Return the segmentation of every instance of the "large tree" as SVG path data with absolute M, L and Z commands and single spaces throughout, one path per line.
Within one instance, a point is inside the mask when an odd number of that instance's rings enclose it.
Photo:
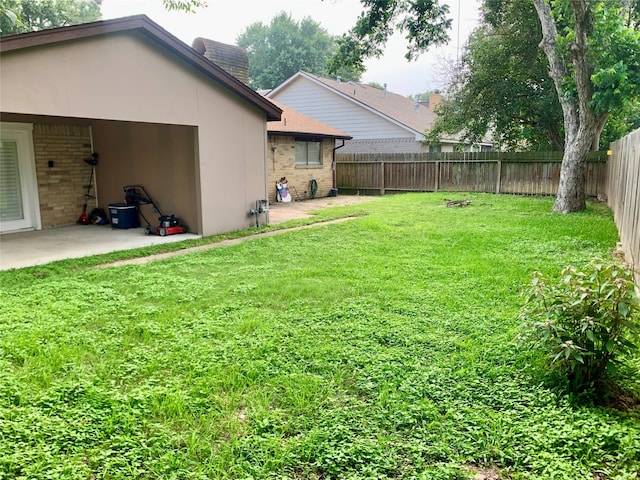
M 632 28 L 636 17 L 631 13 L 624 15 L 623 6 L 632 9 L 637 5 L 626 0 L 532 0 L 540 22 L 542 37 L 540 45 L 549 63 L 549 73 L 562 111 L 564 133 L 563 137 L 564 151 L 559 189 L 553 210 L 567 213 L 585 209 L 585 170 L 587 153 L 597 141 L 611 112 L 631 108 L 640 91 L 640 35 Z M 352 30 L 341 41 L 341 48 L 335 62 L 357 64 L 368 56 L 375 56 L 381 54 L 384 43 L 395 29 L 405 30 L 409 43 L 408 58 L 412 58 L 430 46 L 447 40 L 446 31 L 450 24 L 446 17 L 448 11 L 435 0 L 362 0 L 365 10 Z M 486 4 L 502 0 L 484 0 Z
M 0 10 L 0 32 L 2 36 L 13 34 L 53 28 L 98 20 L 101 16 L 100 7 L 102 0 L 3 0 Z
M 575 0 L 557 0 L 552 3 L 542 0 L 533 0 L 542 29 L 542 39 L 540 46 L 549 60 L 550 76 L 554 83 L 563 113 L 564 125 L 564 152 L 558 191 L 553 210 L 565 213 L 583 210 L 585 206 L 586 158 L 591 147 L 598 144 L 600 135 L 612 110 L 627 108 L 640 93 L 640 34 L 625 25 L 621 4 L 615 1 Z
M 298 22 L 285 12 L 281 12 L 272 19 L 269 25 L 258 22 L 252 24 L 243 31 L 237 39 L 237 45 L 246 49 L 249 57 L 250 81 L 252 87 L 258 89 L 268 89 L 276 86 L 300 70 L 321 75 L 328 75 L 328 59 L 332 57 L 337 48 L 336 39 L 311 18 L 307 17 Z M 356 68 L 341 68 L 335 73 L 346 80 L 359 80 L 360 71 Z
M 473 32 L 465 48 L 465 52 L 451 77 L 445 100 L 439 108 L 440 115 L 429 133 L 430 140 L 435 141 L 444 133 L 463 132 L 466 143 L 476 143 L 489 132 L 499 148 L 510 150 L 543 150 L 564 148 L 563 114 L 552 79 L 548 76 L 549 66 L 547 57 L 539 47 L 543 35 L 532 0 L 485 0 L 481 10 L 480 26 Z M 610 115 L 600 141 L 600 148 L 606 149 L 609 143 L 639 126 L 640 101 L 630 103 L 628 108 L 617 108 Z

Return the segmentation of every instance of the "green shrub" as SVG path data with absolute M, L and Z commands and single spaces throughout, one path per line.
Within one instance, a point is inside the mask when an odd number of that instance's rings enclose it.
M 551 366 L 560 370 L 566 377 L 569 389 L 574 392 L 597 391 L 602 390 L 604 377 L 615 372 L 620 361 L 620 356 L 636 348 L 631 339 L 638 331 L 637 314 L 640 308 L 634 288 L 633 273 L 617 263 L 609 263 L 594 258 L 582 272 L 571 266 L 564 267 L 559 281 L 550 282 L 539 272 L 534 272 L 522 312 L 524 333 L 523 338 L 548 348 Z

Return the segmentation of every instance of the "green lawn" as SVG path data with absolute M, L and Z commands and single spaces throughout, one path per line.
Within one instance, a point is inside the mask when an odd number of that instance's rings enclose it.
M 568 216 L 551 213 L 552 199 L 462 194 L 408 194 L 388 197 L 361 206 L 333 208 L 323 216 L 361 215 L 356 219 L 144 264 L 102 269 L 89 268 L 101 259 L 68 261 L 48 266 L 0 273 L 0 478 L 64 479 L 454 479 L 473 478 L 472 467 L 493 468 L 504 479 L 637 479 L 640 473 L 640 413 L 582 404 L 554 390 L 543 369 L 542 354 L 516 345 L 522 292 L 534 269 L 554 276 L 568 262 L 580 267 L 595 255 L 608 258 L 618 236 L 609 211 L 603 205 L 590 205 L 587 212 Z M 640 394 L 640 358 L 632 358 L 622 375 L 625 389 Z M 473 199 L 467 208 L 445 208 L 445 199 Z

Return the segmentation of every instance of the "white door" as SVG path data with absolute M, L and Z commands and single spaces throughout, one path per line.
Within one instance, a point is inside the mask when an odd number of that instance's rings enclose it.
M 40 223 L 36 177 L 31 124 L 7 123 L 2 122 L 0 126 L 0 233 L 26 229 L 40 229 Z

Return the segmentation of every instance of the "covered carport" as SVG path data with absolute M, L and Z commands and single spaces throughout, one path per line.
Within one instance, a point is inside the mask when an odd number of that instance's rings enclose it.
M 2 67 L 0 71 L 2 154 L 2 169 L 15 167 L 16 174 L 0 200 L 2 232 L 20 232 L 74 224 L 82 209 L 90 168 L 83 160 L 95 152 L 99 156 L 89 209 L 124 201 L 124 185 L 142 184 L 164 212 L 177 215 L 195 233 L 208 235 L 249 227 L 253 221 L 248 213 L 258 199 L 266 198 L 266 121 L 280 118 L 280 109 L 143 15 L 7 37 L 0 44 Z
M 202 227 L 198 214 L 198 197 L 196 187 L 196 153 L 197 127 L 190 126 L 32 115 L 2 114 L 3 125 L 29 126 L 31 130 L 40 221 L 42 228 L 57 227 L 75 223 L 82 210 L 85 193 L 90 192 L 87 211 L 100 207 L 108 211 L 108 204 L 125 202 L 124 185 L 142 184 L 163 213 L 175 214 L 195 232 L 200 232 Z M 158 219 L 152 208 L 142 206 L 142 212 L 150 222 Z M 93 177 L 90 166 L 84 159 L 90 159 L 95 151 L 98 155 Z

